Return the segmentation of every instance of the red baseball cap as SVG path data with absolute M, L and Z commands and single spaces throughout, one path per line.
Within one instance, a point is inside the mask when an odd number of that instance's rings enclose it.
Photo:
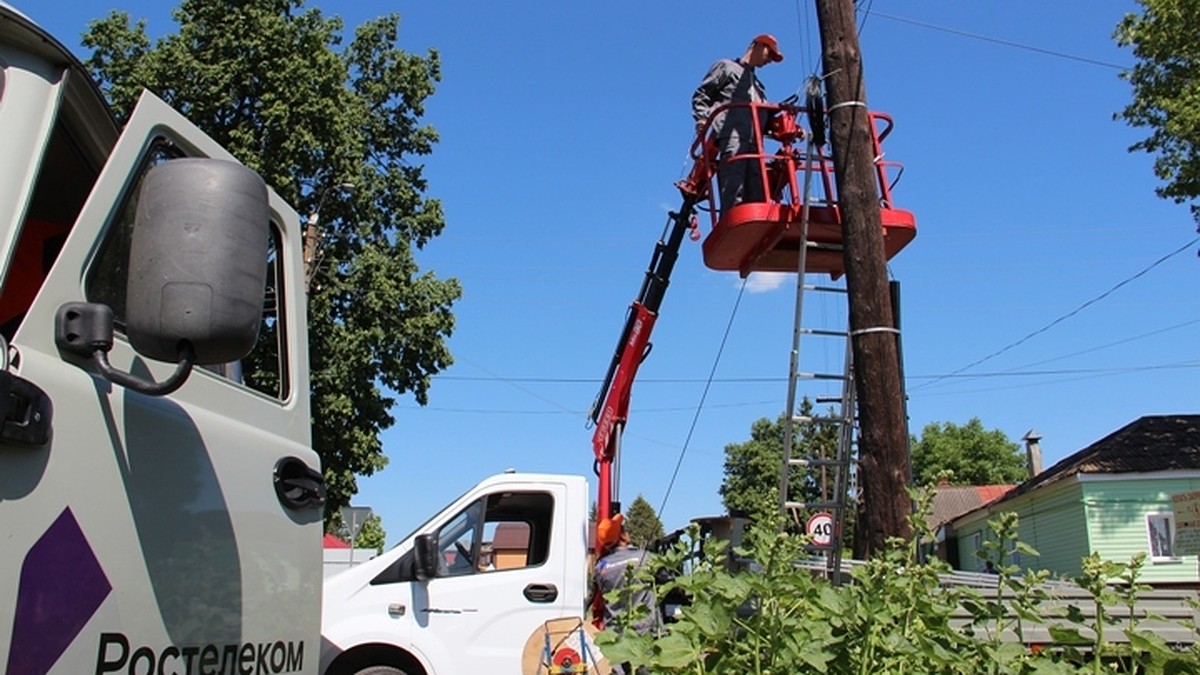
M 769 34 L 760 34 L 753 39 L 752 44 L 761 45 L 765 46 L 768 50 L 769 55 L 772 61 L 779 62 L 783 60 L 783 55 L 779 49 L 777 41 L 775 37 Z

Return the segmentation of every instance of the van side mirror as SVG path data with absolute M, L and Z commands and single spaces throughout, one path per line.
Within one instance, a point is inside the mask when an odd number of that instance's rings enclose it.
M 436 535 L 420 534 L 414 539 L 414 575 L 418 581 L 424 582 L 437 577 L 438 565 L 438 541 Z
M 162 383 L 149 382 L 112 368 L 106 359 L 113 342 L 113 314 L 109 307 L 95 303 L 68 303 L 59 309 L 56 319 L 56 341 L 62 350 L 92 357 L 100 373 L 111 381 L 149 395 L 166 395 L 184 384 L 193 365 L 222 364 L 242 359 L 254 349 L 260 325 L 265 292 L 270 219 L 267 185 L 255 172 L 233 161 L 202 158 L 180 158 L 152 167 L 143 178 L 132 235 L 127 283 L 125 329 L 134 350 L 149 359 L 180 364 L 175 373 Z

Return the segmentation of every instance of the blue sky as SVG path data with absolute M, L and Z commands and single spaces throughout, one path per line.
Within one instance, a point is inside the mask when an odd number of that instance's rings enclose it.
M 592 451 L 584 420 L 665 220 L 680 199 L 673 183 L 687 173 L 691 92 L 712 60 L 738 55 L 754 34 L 775 33 L 787 58 L 760 73 L 774 100 L 795 92 L 819 64 L 819 40 L 812 2 L 714 2 L 379 2 L 314 3 L 352 26 L 388 11 L 402 15 L 401 45 L 409 51 L 440 50 L 444 77 L 426 113 L 443 138 L 426 164 L 430 194 L 444 200 L 448 228 L 418 256 L 424 267 L 461 280 L 465 290 L 450 345 L 458 362 L 435 381 L 427 408 L 401 397 L 383 442 L 392 463 L 381 474 L 360 480 L 358 503 L 381 513 L 390 544 L 472 483 L 505 468 L 591 475 Z M 875 0 L 860 19 L 868 103 L 896 119 L 886 156 L 906 167 L 893 196 L 917 217 L 918 238 L 889 264 L 903 291 L 903 347 L 912 433 L 932 422 L 966 423 L 972 416 L 1018 440 L 1031 428 L 1041 433 L 1046 467 L 1145 414 L 1197 413 L 1200 339 L 1196 229 L 1186 207 L 1156 198 L 1150 156 L 1126 152 L 1144 133 L 1112 119 L 1131 97 L 1118 72 L 1133 59 L 1111 39 L 1115 24 L 1136 5 L 1128 0 L 970 2 Z M 641 369 L 625 438 L 621 498 L 643 494 L 673 529 L 694 516 L 717 514 L 725 444 L 747 440 L 752 422 L 784 409 L 795 280 L 753 276 L 743 294 L 737 276 L 705 269 L 698 244 L 688 242 L 681 255 L 656 328 L 653 353 Z M 75 49 L 86 21 L 104 15 L 113 5 L 90 0 L 16 4 Z M 171 30 L 170 2 L 133 0 L 121 5 L 158 35 Z M 802 344 L 812 370 L 840 368 L 841 351 Z M 845 311 L 807 299 L 811 326 Z

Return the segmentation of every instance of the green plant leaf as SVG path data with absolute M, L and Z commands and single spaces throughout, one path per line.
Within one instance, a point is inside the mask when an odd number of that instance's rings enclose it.
M 666 668 L 683 668 L 698 661 L 701 656 L 701 650 L 694 644 L 678 633 L 671 633 L 657 641 L 657 656 L 654 661 L 656 665 Z
M 1094 640 L 1082 635 L 1077 628 L 1069 628 L 1058 626 L 1051 626 L 1048 630 L 1055 643 L 1063 645 L 1079 646 L 1090 645 L 1094 644 Z

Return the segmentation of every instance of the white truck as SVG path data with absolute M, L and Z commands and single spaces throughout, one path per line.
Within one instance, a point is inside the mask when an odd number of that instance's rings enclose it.
M 0 378 L 0 668 L 9 675 L 78 674 L 316 673 L 319 655 L 323 482 L 311 444 L 300 219 L 262 180 L 161 101 L 147 93 L 120 130 L 98 87 L 65 47 L 16 10 L 0 1 Z M 248 381 L 239 365 L 247 359 L 274 374 Z
M 381 556 L 325 580 L 321 670 L 325 675 L 452 675 L 456 673 L 529 673 L 608 672 L 585 619 L 589 592 L 589 489 L 583 476 L 509 473 L 488 478 L 459 497 Z
M 589 530 L 589 487 L 582 476 L 504 474 L 485 480 L 437 514 L 385 555 L 326 580 L 323 602 L 321 669 L 322 675 L 453 675 L 457 673 L 607 673 L 607 663 L 591 639 L 589 570 L 594 546 Z M 695 170 L 689 180 L 679 183 L 683 202 L 679 210 L 670 214 L 669 234 L 657 242 L 639 294 L 630 308 L 613 357 L 589 417 L 594 424 L 593 447 L 598 484 L 595 515 L 599 523 L 621 511 L 618 498 L 619 450 L 637 369 L 650 351 L 650 338 L 682 241 L 691 228 L 695 205 L 707 198 L 706 183 Z

